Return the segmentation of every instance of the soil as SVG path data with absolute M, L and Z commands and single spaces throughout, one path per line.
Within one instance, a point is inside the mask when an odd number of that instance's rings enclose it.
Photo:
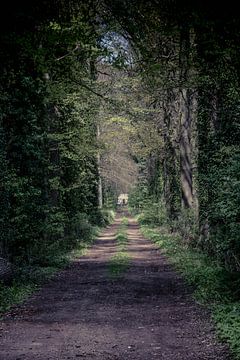
M 105 230 L 85 256 L 77 259 L 68 267 L 59 273 L 39 291 L 23 304 L 14 308 L 4 316 L 0 324 L 0 360 L 7 360 L 62 360 L 69 359 L 124 360 L 128 359 L 145 360 L 157 359 L 166 360 L 225 360 L 230 359 L 226 346 L 218 343 L 208 311 L 194 302 L 191 291 L 182 278 L 172 267 L 156 246 L 141 236 L 138 225 L 133 219 L 129 218 L 128 235 L 129 240 L 128 253 L 131 259 L 129 269 L 119 278 L 110 277 L 108 262 L 110 258 L 118 251 L 114 236 L 122 215 L 118 215 L 114 224 Z

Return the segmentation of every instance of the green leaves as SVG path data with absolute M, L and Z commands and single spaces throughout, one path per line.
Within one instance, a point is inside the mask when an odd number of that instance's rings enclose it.
M 123 275 L 123 274 L 127 269 L 129 267 L 130 257 L 127 252 L 127 244 L 128 240 L 127 231 L 128 220 L 127 218 L 123 218 L 121 222 L 121 225 L 119 229 L 116 234 L 117 252 L 110 258 L 108 266 L 111 277 L 118 278 Z
M 1 185 L 0 198 L 3 208 L 0 215 L 1 232 L 0 237 L 0 251 L 15 261 L 21 260 L 28 263 L 44 262 L 51 252 L 57 253 L 75 246 L 79 238 L 88 239 L 92 232 L 91 215 L 97 207 L 97 188 L 98 176 L 96 156 L 97 151 L 96 140 L 96 116 L 99 106 L 99 99 L 89 91 L 94 87 L 89 64 L 100 54 L 97 42 L 99 35 L 86 15 L 90 8 L 82 4 L 74 15 L 68 8 L 64 8 L 65 14 L 60 17 L 50 15 L 44 7 L 44 16 L 40 13 L 34 15 L 34 23 L 28 22 L 33 10 L 29 8 L 29 13 L 22 12 L 22 22 L 15 24 L 14 12 L 11 20 L 16 26 L 16 32 L 10 27 L 3 36 L 5 48 L 0 53 L 1 61 L 4 65 L 4 70 L 0 75 L 1 85 L 0 140 L 0 158 L 2 166 L 0 172 Z M 81 79 L 90 86 L 90 90 L 75 84 L 74 79 Z

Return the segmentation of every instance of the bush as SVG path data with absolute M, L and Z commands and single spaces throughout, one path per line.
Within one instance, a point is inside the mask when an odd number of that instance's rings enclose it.
M 91 213 L 90 217 L 90 221 L 93 225 L 100 226 L 105 226 L 109 224 L 114 220 L 115 214 L 113 210 L 109 209 L 98 209 Z
M 4 312 L 10 309 L 10 307 L 16 303 L 19 303 L 23 301 L 30 295 L 31 295 L 34 290 L 36 290 L 36 286 L 32 284 L 15 284 L 15 282 L 12 286 L 8 287 L 4 286 L 0 283 L 0 313 Z
M 237 360 L 240 359 L 240 302 L 234 303 L 236 302 L 225 305 L 220 305 L 215 308 L 214 318 L 220 339 L 229 343 L 231 349 Z
M 93 231 L 93 227 L 91 223 L 87 214 L 83 213 L 78 213 L 71 219 L 70 226 L 70 230 L 71 238 L 76 240 L 76 242 L 81 241 L 86 241 L 92 238 Z
M 150 199 L 147 203 L 146 201 L 143 211 L 138 217 L 138 221 L 143 225 L 151 224 L 154 225 L 163 225 L 165 224 L 167 220 L 165 208 L 161 202 L 155 203 Z
M 115 212 L 113 210 L 107 209 L 103 209 L 101 212 L 103 220 L 105 226 L 112 223 L 115 217 Z
M 182 209 L 177 219 L 171 222 L 171 227 L 172 231 L 179 233 L 184 240 L 189 243 L 193 245 L 195 245 L 198 237 L 199 231 L 198 223 L 196 217 L 196 215 L 193 209 Z
M 210 164 L 207 180 L 211 194 L 208 198 L 208 202 L 206 205 L 208 213 L 208 219 L 210 231 L 209 234 L 209 238 L 207 242 L 203 238 L 202 246 L 209 254 L 215 256 L 227 269 L 240 271 L 240 225 L 239 221 L 240 217 L 240 151 L 238 146 L 222 146 L 215 155 Z
M 213 312 L 213 316 L 220 339 L 227 341 L 231 349 L 237 360 L 240 360 L 240 305 L 239 300 L 240 276 L 238 272 L 232 273 L 228 271 L 215 260 L 205 254 L 201 253 L 199 250 L 190 248 L 181 242 L 179 235 L 171 234 L 163 228 L 158 229 L 154 229 L 147 226 L 143 226 L 142 231 L 145 236 L 155 242 L 168 257 L 175 266 L 184 276 L 187 281 L 194 289 L 194 293 L 195 297 L 199 302 L 204 303 L 211 307 Z

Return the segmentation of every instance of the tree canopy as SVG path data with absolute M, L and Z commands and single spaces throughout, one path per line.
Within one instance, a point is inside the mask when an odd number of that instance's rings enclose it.
M 239 42 L 240 24 L 234 6 L 212 5 L 201 1 L 193 2 L 180 0 L 148 1 L 91 1 L 87 2 L 55 0 L 29 4 L 22 2 L 13 6 L 10 0 L 2 13 L 0 58 L 1 66 L 0 158 L 2 165 L 0 171 L 1 187 L 0 246 L 2 255 L 14 261 L 37 262 L 47 261 L 46 247 L 50 250 L 72 248 L 90 225 L 103 221 L 101 208 L 114 204 L 119 191 L 131 192 L 131 205 L 139 210 L 150 203 L 159 211 L 158 219 L 166 221 L 172 229 L 179 231 L 190 246 L 197 246 L 217 259 L 230 271 L 240 270 L 239 217 L 240 213 L 239 84 Z

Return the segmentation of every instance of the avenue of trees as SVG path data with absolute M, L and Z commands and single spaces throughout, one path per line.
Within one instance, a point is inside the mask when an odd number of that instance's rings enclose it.
M 239 47 L 240 21 L 234 8 L 217 7 L 213 9 L 205 3 L 173 0 L 151 1 L 74 1 L 55 0 L 29 5 L 21 2 L 13 7 L 9 4 L 1 15 L 0 79 L 0 204 L 0 254 L 13 262 L 46 263 L 53 252 L 74 247 L 79 239 L 89 236 L 91 226 L 105 224 L 108 220 L 107 206 L 114 206 L 117 194 L 122 191 L 131 193 L 131 207 L 151 213 L 156 223 L 167 223 L 170 229 L 181 233 L 185 242 L 192 246 L 196 246 L 218 260 L 230 271 L 240 270 L 240 85 L 240 66 Z

